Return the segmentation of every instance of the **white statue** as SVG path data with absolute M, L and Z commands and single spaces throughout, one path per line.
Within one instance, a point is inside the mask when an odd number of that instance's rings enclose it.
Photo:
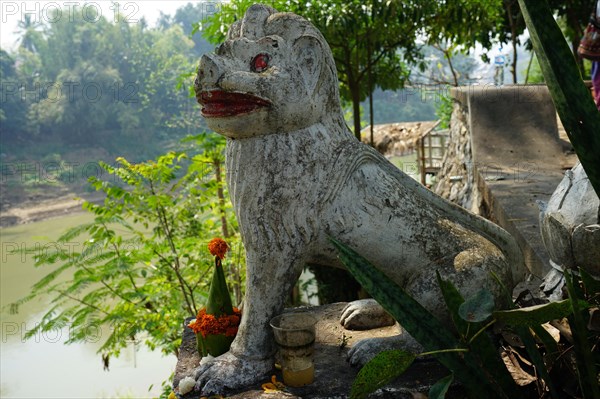
M 255 383 L 272 370 L 274 346 L 269 320 L 283 310 L 284 300 L 306 264 L 343 267 L 328 240 L 331 235 L 356 250 L 403 287 L 432 312 L 444 320 L 449 320 L 436 281 L 436 270 L 455 283 L 465 297 L 486 286 L 499 298 L 501 291 L 489 273 L 494 271 L 510 289 L 525 271 L 520 251 L 511 236 L 499 227 L 440 198 L 404 174 L 373 149 L 357 141 L 346 126 L 340 105 L 336 69 L 331 51 L 320 32 L 308 21 L 294 14 L 282 13 L 261 4 L 249 8 L 244 18 L 233 24 L 224 43 L 201 59 L 196 86 L 196 95 L 209 128 L 227 137 L 227 182 L 246 250 L 247 284 L 241 326 L 229 352 L 204 364 L 195 371 L 196 389 L 205 394 L 240 388 Z M 344 321 L 359 320 L 351 314 L 361 312 L 364 307 L 357 304 L 344 313 Z M 372 353 L 367 342 L 365 350 L 353 352 L 358 357 Z
M 562 275 L 563 269 L 573 269 L 582 268 L 596 278 L 600 278 L 600 200 L 589 180 L 581 164 L 579 163 L 570 170 L 566 172 L 565 176 L 552 195 L 547 204 L 541 203 L 540 226 L 542 239 L 550 258 L 551 272 L 546 278 L 546 288 L 550 290 L 556 287 L 548 286 L 548 283 L 556 282 L 555 275 Z M 562 298 L 561 285 L 559 284 L 554 294 L 558 300 Z

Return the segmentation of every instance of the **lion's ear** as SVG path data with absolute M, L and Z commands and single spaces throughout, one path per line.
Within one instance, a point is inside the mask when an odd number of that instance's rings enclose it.
M 302 36 L 295 41 L 293 46 L 294 50 L 295 60 L 300 68 L 301 74 L 309 94 L 313 93 L 320 78 L 323 54 L 321 45 L 317 38 L 309 36 Z
M 230 27 L 226 36 L 226 41 L 235 39 L 240 37 L 241 36 L 241 32 L 242 20 L 236 20 Z

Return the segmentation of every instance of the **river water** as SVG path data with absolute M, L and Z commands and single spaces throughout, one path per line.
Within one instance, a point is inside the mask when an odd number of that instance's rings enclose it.
M 101 332 L 90 332 L 90 342 L 64 345 L 69 335 L 69 327 L 40 334 L 26 341 L 22 336 L 31 329 L 49 307 L 49 299 L 33 301 L 22 306 L 18 314 L 12 316 L 4 307 L 27 294 L 31 286 L 50 270 L 34 268 L 32 255 L 12 254 L 14 249 L 43 247 L 50 244 L 68 228 L 91 220 L 91 215 L 77 214 L 14 227 L 2 228 L 0 236 L 1 245 L 0 288 L 0 304 L 3 309 L 0 316 L 1 331 L 0 354 L 0 398 L 143 398 L 157 397 L 161 390 L 161 383 L 169 378 L 175 367 L 176 356 L 164 356 L 158 351 L 153 352 L 140 345 L 130 344 L 118 359 L 110 359 L 110 371 L 104 371 L 100 355 L 96 353 L 102 342 Z

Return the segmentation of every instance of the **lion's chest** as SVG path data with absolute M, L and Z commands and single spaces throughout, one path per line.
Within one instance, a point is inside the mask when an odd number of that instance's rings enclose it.
M 229 145 L 227 159 L 228 170 L 227 177 L 232 201 L 236 208 L 241 207 L 238 211 L 266 212 L 279 212 L 297 206 L 301 200 L 306 205 L 312 198 L 316 199 L 323 186 L 326 182 L 322 173 L 328 166 L 326 162 L 313 156 L 309 151 L 304 151 L 286 143 L 277 142 L 267 146 L 260 142 L 239 144 L 235 141 Z
M 297 135 L 273 135 L 249 140 L 229 140 L 227 148 L 227 178 L 231 199 L 245 240 L 255 241 L 263 239 L 276 240 L 302 237 L 302 241 L 309 240 L 317 232 L 319 221 L 319 215 L 323 209 L 323 200 L 331 187 L 332 173 L 332 150 L 322 143 L 314 142 L 312 136 L 304 137 Z

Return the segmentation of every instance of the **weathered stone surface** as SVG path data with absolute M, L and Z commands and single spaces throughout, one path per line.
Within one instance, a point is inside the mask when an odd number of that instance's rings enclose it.
M 471 139 L 468 121 L 469 117 L 468 112 L 468 107 L 454 100 L 449 132 L 448 145 L 442 161 L 442 166 L 437 176 L 438 180 L 433 189 L 434 192 L 442 197 L 447 199 L 476 214 L 480 214 L 481 199 L 477 188 L 473 165 L 474 165 L 471 148 Z
M 575 264 L 584 269 L 591 274 L 597 277 L 600 277 L 600 224 L 586 225 L 582 224 L 574 228 L 572 239 L 572 242 Z
M 600 201 L 581 165 L 579 164 L 567 172 L 550 199 L 545 210 L 540 213 L 541 234 L 545 245 L 555 266 L 561 268 L 572 268 L 581 267 L 594 276 L 600 277 Z
M 308 311 L 319 320 L 316 326 L 315 361 L 315 380 L 313 384 L 299 388 L 288 387 L 284 393 L 265 393 L 261 388 L 261 384 L 270 381 L 271 375 L 276 375 L 278 381 L 283 381 L 281 373 L 273 367 L 260 381 L 227 393 L 228 398 L 250 399 L 258 398 L 279 399 L 302 398 L 306 399 L 317 398 L 347 398 L 353 381 L 357 374 L 357 369 L 351 366 L 347 360 L 348 352 L 358 343 L 370 338 L 392 337 L 402 332 L 397 324 L 367 331 L 349 331 L 340 326 L 339 319 L 347 303 L 337 303 L 318 307 L 291 309 L 285 311 Z M 448 374 L 447 370 L 437 362 L 429 360 L 415 362 L 407 372 L 387 386 L 373 393 L 370 398 L 384 398 L 413 399 L 412 392 L 421 392 L 426 394 L 430 386 Z M 174 379 L 174 386 L 177 390 L 179 380 L 193 372 L 200 360 L 195 347 L 195 336 L 189 328 L 185 327 Z M 459 386 L 454 386 L 447 398 L 460 398 L 465 397 Z M 198 393 L 190 393 L 182 399 L 198 399 Z
M 278 13 L 269 7 L 254 5 L 231 27 L 226 40 L 213 54 L 203 56 L 200 63 L 196 94 L 209 127 L 227 137 L 227 182 L 246 251 L 247 287 L 241 326 L 229 352 L 200 367 L 194 372 L 198 390 L 205 394 L 252 385 L 272 368 L 274 347 L 269 320 L 283 310 L 284 300 L 305 265 L 343 267 L 328 237 L 334 237 L 358 251 L 442 320 L 450 321 L 436 281 L 436 271 L 456 285 L 466 297 L 486 286 L 501 301 L 504 296 L 489 272 L 495 272 L 509 288 L 524 275 L 523 259 L 514 239 L 501 228 L 437 196 L 400 171 L 373 149 L 358 142 L 345 124 L 339 98 L 336 70 L 331 51 L 320 33 L 306 20 L 291 13 Z

